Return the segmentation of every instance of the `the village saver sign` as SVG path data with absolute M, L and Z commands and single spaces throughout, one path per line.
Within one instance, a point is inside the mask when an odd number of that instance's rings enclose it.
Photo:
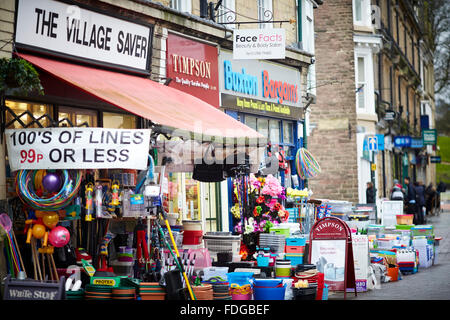
M 271 29 L 235 29 L 233 36 L 233 59 L 285 59 L 285 42 L 286 38 L 285 33 L 285 29 L 281 28 L 275 28 Z
M 5 129 L 9 163 L 12 171 L 27 169 L 33 170 L 42 169 L 133 169 L 142 170 L 147 168 L 148 154 L 150 142 L 150 129 L 118 129 L 96 128 L 34 128 L 32 129 Z
M 81 59 L 96 63 L 112 65 L 143 72 L 148 72 L 151 53 L 151 42 L 153 27 L 149 25 L 143 25 L 110 16 L 86 9 L 76 5 L 52 0 L 18 0 L 15 36 L 15 42 L 17 46 L 45 52 L 55 53 L 76 59 Z

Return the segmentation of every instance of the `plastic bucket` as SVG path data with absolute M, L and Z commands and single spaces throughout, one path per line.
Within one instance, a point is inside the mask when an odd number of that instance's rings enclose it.
M 247 293 L 249 294 L 231 294 L 232 298 L 232 300 L 251 300 L 252 298 L 252 293 Z
M 395 268 L 388 268 L 387 270 L 387 274 L 391 279 L 391 281 L 397 281 L 398 279 L 398 274 L 399 268 L 397 267 L 393 267 Z
M 286 285 L 280 285 L 282 286 L 274 287 L 262 287 L 254 286 L 254 299 L 257 300 L 285 300 Z
M 263 287 L 275 287 L 279 286 L 283 284 L 283 280 L 281 279 L 253 279 L 253 284 L 254 286 Z
M 287 260 L 282 261 L 278 260 L 276 262 L 275 268 L 275 272 L 277 277 L 289 277 L 291 274 L 291 261 Z
M 293 292 L 294 300 L 315 300 L 316 298 L 317 286 L 311 286 L 307 288 L 293 288 Z
M 245 284 L 250 284 L 250 281 L 253 277 L 253 273 L 251 272 L 229 272 L 231 273 L 227 273 L 227 278 L 230 285 L 234 283 L 238 284 L 240 286 L 247 285 Z
M 197 245 L 201 244 L 202 236 L 203 234 L 201 230 L 199 231 L 195 231 L 185 230 L 183 233 L 183 245 Z

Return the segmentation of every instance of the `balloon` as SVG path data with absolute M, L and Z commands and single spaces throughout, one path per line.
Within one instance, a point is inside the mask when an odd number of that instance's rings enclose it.
M 36 218 L 42 218 L 45 214 L 45 212 L 37 210 L 36 209 L 35 214 Z
M 66 245 L 69 242 L 70 238 L 70 234 L 69 232 L 66 228 L 61 226 L 56 227 L 50 231 L 48 239 L 50 243 L 51 244 L 55 247 L 62 247 Z
M 46 214 L 45 214 L 42 219 L 45 226 L 46 226 L 51 229 L 52 229 L 56 226 L 59 221 L 59 215 L 55 212 L 50 212 Z
M 45 226 L 44 226 L 41 224 L 35 224 L 32 229 L 32 234 L 34 238 L 38 239 L 42 239 L 44 237 L 46 230 Z
M 47 173 L 42 180 L 42 184 L 45 189 L 49 192 L 58 192 L 61 187 L 61 179 L 59 175 L 55 173 L 51 172 L 49 173 Z

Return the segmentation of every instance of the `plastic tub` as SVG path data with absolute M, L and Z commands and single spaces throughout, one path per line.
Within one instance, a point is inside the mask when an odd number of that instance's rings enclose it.
M 228 267 L 209 267 L 203 269 L 204 277 L 203 275 L 203 280 L 208 280 L 214 277 L 216 277 L 218 276 L 224 279 L 225 280 L 227 280 Z
M 184 231 L 201 231 L 202 229 L 202 224 L 200 220 L 183 220 L 182 222 Z
M 183 233 L 183 245 L 197 245 L 201 244 L 202 237 L 203 233 L 201 230 L 197 231 L 185 230 Z
M 293 291 L 294 300 L 315 300 L 316 298 L 317 286 L 313 285 L 310 284 L 310 286 L 306 288 L 293 288 L 292 287 Z
M 398 273 L 399 269 L 398 267 L 394 267 L 392 268 L 388 268 L 387 270 L 387 274 L 391 279 L 392 280 L 389 280 L 393 282 L 398 280 Z
M 284 235 L 287 237 L 290 235 L 290 228 L 288 227 L 284 227 L 274 226 L 276 227 L 272 227 L 268 230 L 271 232 L 274 232 L 275 234 Z
M 306 238 L 302 238 L 298 237 L 300 238 L 286 238 L 286 245 L 289 246 L 305 246 L 306 244 Z
M 396 215 L 397 223 L 399 225 L 411 225 L 413 222 L 414 215 L 412 214 L 409 214 L 405 215 Z
M 270 257 L 262 256 L 258 256 L 257 259 L 257 266 L 262 267 L 268 267 L 269 265 Z
M 306 247 L 302 246 L 286 246 L 285 252 L 288 253 L 292 253 L 303 254 L 304 252 L 304 248 Z
M 247 293 L 249 294 L 231 294 L 232 300 L 251 300 L 252 298 L 252 293 Z
M 257 300 L 284 300 L 285 296 L 286 289 L 286 285 L 282 285 L 281 281 L 281 285 L 272 287 L 268 286 L 254 286 L 254 299 Z
M 233 283 L 235 283 L 241 286 L 248 284 L 250 284 L 250 281 L 253 277 L 253 273 L 251 272 L 229 272 L 231 273 L 227 273 L 227 278 L 230 285 Z

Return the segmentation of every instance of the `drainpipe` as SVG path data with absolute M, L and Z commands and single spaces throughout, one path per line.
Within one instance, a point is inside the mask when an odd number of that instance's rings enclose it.
M 302 0 L 297 0 L 297 26 L 298 38 L 298 42 L 301 43 L 302 41 Z

